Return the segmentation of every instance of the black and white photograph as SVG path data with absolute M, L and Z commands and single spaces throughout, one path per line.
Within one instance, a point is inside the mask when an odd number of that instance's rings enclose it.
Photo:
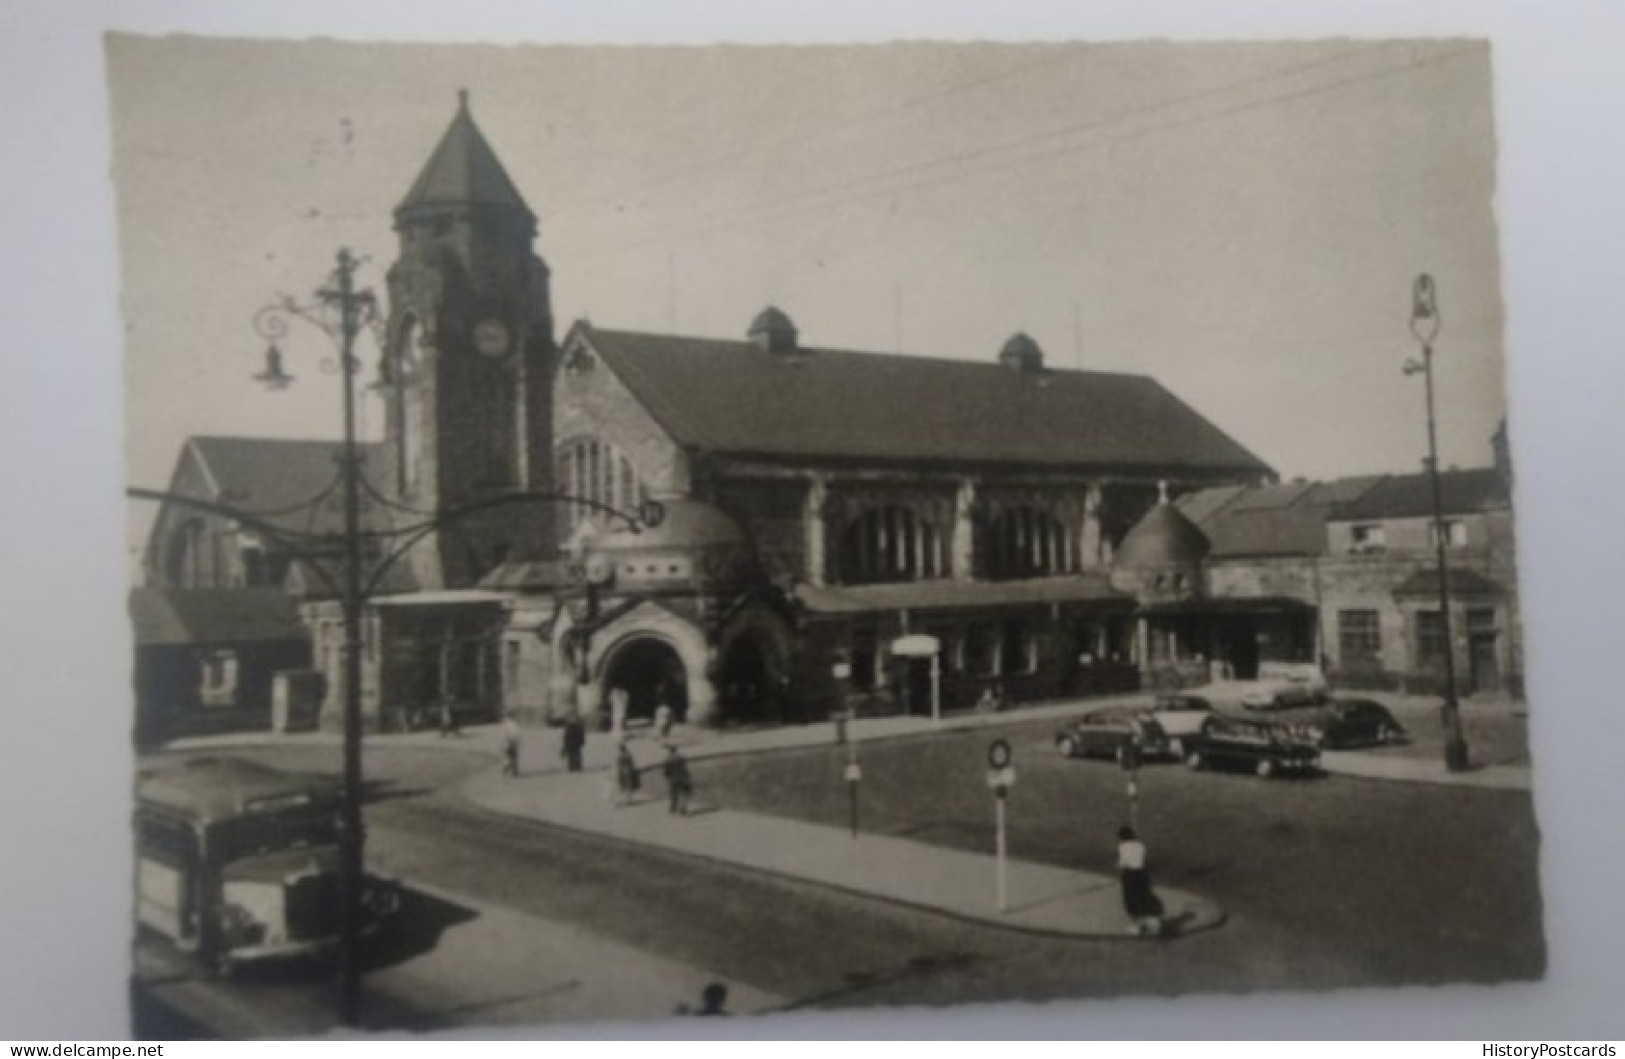
M 1576 697 L 1547 694 L 1524 500 L 1530 491 L 1518 378 L 1542 364 L 1517 337 L 1505 204 L 1510 173 L 1499 44 L 1488 32 L 1093 37 L 1082 18 L 1052 37 L 608 41 L 157 32 L 111 25 L 100 39 L 119 402 L 116 579 L 123 655 L 105 665 L 124 693 L 96 713 L 127 748 L 113 886 L 128 911 L 103 947 L 127 955 L 128 1036 L 147 1041 L 595 1033 L 774 1036 L 799 1019 L 956 1016 L 992 1005 L 1105 1010 L 1155 1000 L 1177 1016 L 1224 997 L 1352 1012 L 1372 997 L 1524 996 L 1565 980 L 1553 923 L 1573 931 L 1574 839 L 1554 868 L 1547 780 L 1569 768 L 1540 727 Z
M 109 37 L 108 54 L 127 345 L 136 788 L 135 1018 L 149 1033 L 250 1036 L 1000 1001 L 1538 980 L 1544 959 L 1501 331 L 1490 48 L 1483 40 L 660 48 L 442 47 Z

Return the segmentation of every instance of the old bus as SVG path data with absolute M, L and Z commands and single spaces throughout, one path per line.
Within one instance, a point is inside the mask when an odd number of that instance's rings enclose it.
M 331 779 L 287 773 L 237 757 L 198 757 L 144 771 L 137 785 L 137 923 L 199 958 L 210 971 L 227 971 L 249 962 L 295 956 L 326 956 L 340 935 L 341 898 L 338 856 L 339 787 Z M 363 883 L 364 930 L 374 929 L 398 907 L 398 892 L 391 883 L 369 878 Z

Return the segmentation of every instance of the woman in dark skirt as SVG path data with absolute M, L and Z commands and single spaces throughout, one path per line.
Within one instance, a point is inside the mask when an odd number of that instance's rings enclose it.
M 1125 912 L 1133 922 L 1131 932 L 1142 935 L 1160 936 L 1162 929 L 1163 904 L 1154 892 L 1146 862 L 1147 855 L 1146 848 L 1131 827 L 1123 826 L 1118 831 L 1117 857 Z

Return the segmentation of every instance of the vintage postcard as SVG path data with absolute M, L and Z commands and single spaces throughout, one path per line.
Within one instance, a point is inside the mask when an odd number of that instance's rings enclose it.
M 279 1037 L 988 1003 L 1538 981 L 1546 969 L 1504 368 L 1492 48 L 1482 39 L 642 47 L 405 45 L 112 35 L 106 43 L 125 324 L 136 782 L 132 919 L 134 1032 L 141 1037 Z

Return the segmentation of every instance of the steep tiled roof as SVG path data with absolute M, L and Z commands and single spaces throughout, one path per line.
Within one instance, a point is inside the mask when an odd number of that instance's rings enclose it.
M 1209 518 L 1229 504 L 1249 488 L 1245 486 L 1236 485 L 1215 487 L 1200 490 L 1180 496 L 1175 502 L 1181 511 L 1199 527 L 1205 524 Z
M 1264 463 L 1153 380 L 1145 376 L 1081 371 L 1015 371 L 998 364 L 816 349 L 775 357 L 746 342 L 602 330 L 582 324 L 575 330 L 603 357 L 667 432 L 681 445 L 718 453 L 783 458 L 905 460 L 1032 465 L 1257 476 L 1271 473 Z
M 298 614 L 298 601 L 279 589 L 172 590 L 138 587 L 130 592 L 129 604 L 136 646 L 205 645 L 306 639 L 307 634 Z
M 1179 498 L 1178 507 L 1202 529 L 1212 544 L 1211 556 L 1216 559 L 1273 556 L 1306 556 L 1322 554 L 1326 547 L 1325 525 L 1329 514 L 1340 505 L 1356 500 L 1384 480 L 1382 476 L 1360 476 L 1319 483 L 1293 483 L 1244 489 L 1228 488 L 1204 490 Z
M 1358 498 L 1340 506 L 1330 515 L 1333 521 L 1358 521 L 1429 516 L 1434 513 L 1430 476 L 1426 474 L 1387 477 Z M 1510 498 L 1505 479 L 1493 468 L 1445 471 L 1440 473 L 1441 506 L 1445 514 L 1461 514 L 1508 507 Z
M 465 92 L 461 97 L 458 111 L 396 212 L 397 217 L 417 209 L 468 205 L 501 207 L 518 211 L 534 223 L 535 217 L 469 113 Z
M 209 498 L 265 519 L 275 525 L 300 532 L 341 533 L 343 513 L 338 460 L 341 448 L 339 442 L 269 438 L 198 436 L 189 441 L 202 462 L 216 494 Z M 381 444 L 361 445 L 368 481 L 382 483 L 387 447 Z M 319 498 L 322 502 L 310 507 L 310 502 Z

